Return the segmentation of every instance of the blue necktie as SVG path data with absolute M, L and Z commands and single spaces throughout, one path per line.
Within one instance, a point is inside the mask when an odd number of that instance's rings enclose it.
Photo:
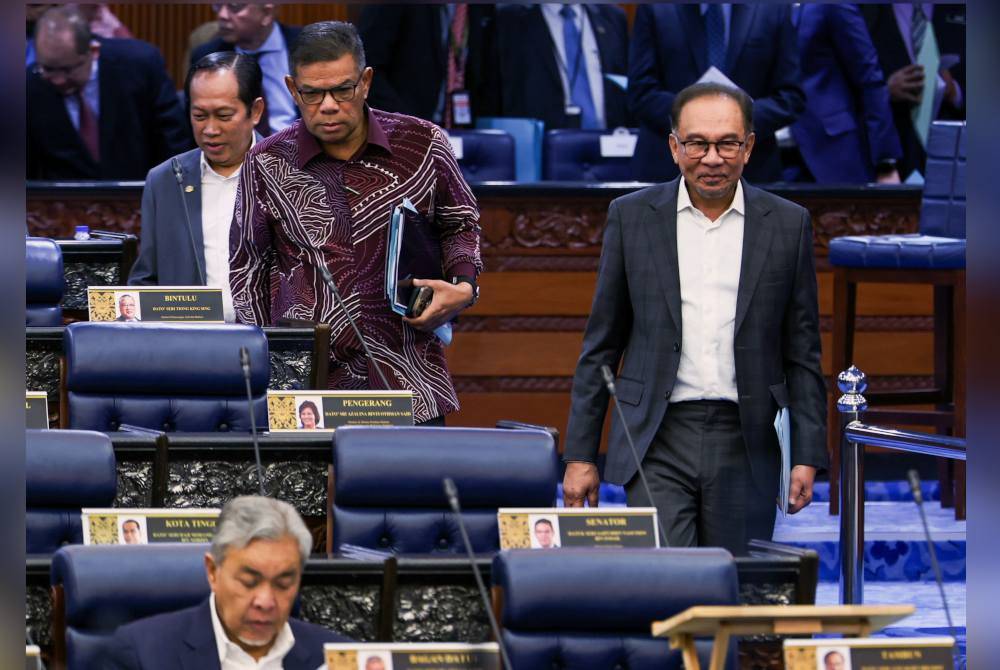
M 600 128 L 597 117 L 590 87 L 586 64 L 583 58 L 582 47 L 582 37 L 575 20 L 576 16 L 574 9 L 566 4 L 559 12 L 563 18 L 563 25 L 564 47 L 566 59 L 566 74 L 570 89 L 571 102 L 581 109 L 581 129 L 595 129 Z
M 710 4 L 707 8 L 705 15 L 705 22 L 707 42 L 707 54 L 709 66 L 714 66 L 724 72 L 725 56 L 725 23 L 721 4 Z

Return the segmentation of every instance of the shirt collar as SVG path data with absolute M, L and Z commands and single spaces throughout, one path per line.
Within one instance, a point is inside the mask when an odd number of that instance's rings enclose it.
M 742 187 L 742 180 L 738 180 L 734 196 L 730 205 L 717 220 L 719 220 L 731 211 L 735 211 L 742 216 L 745 216 L 745 204 L 744 195 Z M 677 202 L 677 213 L 689 208 L 695 211 L 700 211 L 692 204 L 685 180 L 682 176 L 679 182 L 679 188 Z
M 318 155 L 324 153 L 322 147 L 316 137 L 310 133 L 304 121 L 300 118 L 297 122 L 296 137 L 298 153 L 296 168 L 303 169 L 307 163 Z M 350 160 L 357 160 L 372 144 L 379 147 L 391 155 L 393 153 L 387 136 L 384 129 L 378 120 L 372 108 L 366 104 L 365 109 L 367 115 L 368 127 L 366 141 Z
M 247 653 L 227 637 L 218 614 L 214 592 L 210 596 L 210 605 L 212 624 L 219 657 L 220 665 L 224 665 L 227 656 L 237 650 L 243 653 Z M 277 658 L 284 658 L 292 648 L 295 642 L 291 628 L 287 621 L 277 636 L 271 648 L 265 656 L 264 659 Z
M 230 176 L 226 177 L 218 174 L 207 161 L 203 152 L 199 152 L 201 172 L 203 180 L 207 175 L 211 175 L 219 180 L 223 181 L 239 177 L 242 167 L 242 163 Z M 253 132 L 250 146 L 248 151 L 253 148 L 257 140 L 257 133 Z
M 272 24 L 271 31 L 268 36 L 259 48 L 255 50 L 245 50 L 237 46 L 235 49 L 238 53 L 249 54 L 260 54 L 285 50 L 285 44 L 283 36 L 277 22 Z

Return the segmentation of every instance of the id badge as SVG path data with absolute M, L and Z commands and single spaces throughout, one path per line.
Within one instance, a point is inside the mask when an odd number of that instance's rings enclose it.
M 469 92 L 465 90 L 458 90 L 451 93 L 452 111 L 452 120 L 454 125 L 458 125 L 467 126 L 472 124 L 472 119 L 470 97 Z

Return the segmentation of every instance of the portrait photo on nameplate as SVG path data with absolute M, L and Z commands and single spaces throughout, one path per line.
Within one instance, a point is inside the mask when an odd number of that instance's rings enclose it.
M 556 549 L 564 547 L 653 548 L 659 547 L 655 507 L 614 508 L 500 508 L 497 515 L 501 549 L 531 548 L 536 549 Z
M 154 322 L 224 323 L 222 288 L 195 286 L 140 286 L 123 287 L 101 286 L 87 288 L 89 321 L 108 321 L 132 323 Z
M 269 390 L 267 394 L 269 432 L 329 431 L 344 426 L 413 426 L 413 410 L 412 393 L 408 391 L 376 391 L 354 390 L 350 391 L 312 390 L 281 391 Z
M 494 643 L 466 644 L 462 643 L 422 643 L 328 643 L 323 646 L 327 670 L 501 670 L 498 644 Z
M 26 408 L 26 421 L 25 425 L 27 429 L 49 429 L 48 403 L 47 405 L 48 396 L 46 392 L 34 391 L 26 391 L 25 410 Z
M 930 637 L 810 639 L 785 639 L 783 643 L 785 666 L 787 670 L 952 670 L 954 638 L 948 636 Z
M 185 508 L 175 509 L 153 508 L 85 508 L 81 511 L 84 545 L 109 544 L 203 543 L 210 543 L 221 510 L 213 508 Z

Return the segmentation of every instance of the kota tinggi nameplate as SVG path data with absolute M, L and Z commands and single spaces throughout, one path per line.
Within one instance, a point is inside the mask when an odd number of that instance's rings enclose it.
M 269 428 L 270 432 L 330 431 L 343 426 L 413 426 L 413 406 L 411 391 L 268 391 L 267 397 Z
M 477 644 L 445 643 L 330 643 L 323 645 L 327 670 L 500 670 L 501 666 L 498 646 L 496 642 Z
M 175 322 L 224 323 L 222 289 L 217 287 L 187 286 L 112 287 L 87 287 L 89 321 L 140 323 L 147 322 Z
M 564 547 L 655 548 L 659 546 L 655 508 L 595 508 L 499 508 L 498 513 L 498 524 L 501 549 L 529 548 L 537 549 L 556 549 Z
M 46 392 L 32 391 L 26 391 L 26 399 L 25 403 L 26 415 L 26 428 L 31 429 L 49 429 L 49 423 L 47 397 Z
M 953 652 L 954 638 L 947 636 L 938 637 L 785 639 L 783 643 L 785 666 L 787 670 L 909 670 L 953 670 Z
M 84 545 L 111 544 L 201 543 L 211 542 L 221 510 L 217 509 L 200 508 L 166 509 L 86 508 L 81 511 Z

